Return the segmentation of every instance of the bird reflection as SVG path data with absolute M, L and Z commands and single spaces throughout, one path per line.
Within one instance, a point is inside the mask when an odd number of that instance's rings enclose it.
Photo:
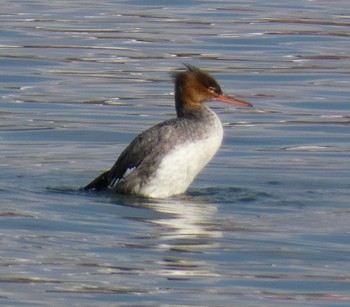
M 194 277 L 213 276 L 217 276 L 217 270 L 209 265 L 207 261 L 203 260 L 201 255 L 205 255 L 206 251 L 220 248 L 219 238 L 223 236 L 215 217 L 218 209 L 216 205 L 197 197 L 184 195 L 180 197 L 165 199 L 148 199 L 128 197 L 123 197 L 124 216 L 129 219 L 141 221 L 157 226 L 152 231 L 137 237 L 138 240 L 142 240 L 142 249 L 151 249 L 157 253 L 160 251 L 164 252 L 162 260 L 158 259 L 157 264 L 157 275 L 165 277 L 170 280 L 186 280 Z M 134 211 L 132 216 L 125 216 L 125 212 L 129 209 Z M 118 202 L 122 199 L 119 197 Z
M 159 242 L 159 247 L 173 249 L 179 249 L 187 251 L 192 251 L 200 249 L 213 247 L 217 244 L 213 240 L 209 240 L 213 238 L 220 238 L 222 234 L 218 226 L 215 222 L 215 215 L 217 211 L 217 205 L 202 200 L 200 196 L 195 196 L 183 195 L 183 196 L 165 199 L 154 199 L 127 197 L 118 197 L 118 204 L 121 200 L 124 206 L 141 209 L 146 209 L 141 218 L 138 211 L 138 220 L 142 219 L 144 221 L 161 227 L 155 230 L 154 236 L 158 238 Z
M 183 239 L 192 239 L 221 237 L 221 232 L 215 231 L 210 222 L 217 211 L 217 207 L 211 204 L 197 203 L 192 203 L 188 200 L 184 199 L 173 199 L 173 200 L 150 204 L 150 207 L 159 212 L 164 213 L 168 216 L 154 221 L 152 223 L 166 227 L 169 231 L 162 236 L 168 240 Z

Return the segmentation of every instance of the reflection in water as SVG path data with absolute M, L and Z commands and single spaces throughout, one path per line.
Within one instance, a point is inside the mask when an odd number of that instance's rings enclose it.
M 162 213 L 166 213 L 168 217 L 152 221 L 153 223 L 164 226 L 169 232 L 164 234 L 164 238 L 169 239 L 198 239 L 208 237 L 221 237 L 222 233 L 211 229 L 210 220 L 217 210 L 216 206 L 211 204 L 197 203 L 192 202 L 186 199 L 171 199 L 173 200 L 159 202 L 148 205 L 153 209 Z
M 212 239 L 222 237 L 222 232 L 215 227 L 215 215 L 217 212 L 217 206 L 213 204 L 201 201 L 200 197 L 193 197 L 185 196 L 176 197 L 169 199 L 133 199 L 128 197 L 123 200 L 124 205 L 140 208 L 140 207 L 148 209 L 148 213 L 143 220 L 148 223 L 158 226 L 155 234 L 156 240 L 156 245 L 152 248 L 165 252 L 157 274 L 171 280 L 176 279 L 187 279 L 191 277 L 216 276 L 218 275 L 214 267 L 198 257 L 198 253 L 202 253 L 208 250 L 216 249 L 220 248 L 218 241 Z
M 177 242 L 176 240 L 191 240 L 191 245 L 194 245 L 203 239 L 208 238 L 217 238 L 222 236 L 221 232 L 214 229 L 212 219 L 217 211 L 217 206 L 206 202 L 201 202 L 199 198 L 188 196 L 181 196 L 168 199 L 148 199 L 125 197 L 122 202 L 125 205 L 133 207 L 140 207 L 152 210 L 155 213 L 161 213 L 156 215 L 152 214 L 147 215 L 144 220 L 153 224 L 162 226 L 163 233 L 159 234 L 161 238 L 167 240 L 174 240 L 172 243 Z

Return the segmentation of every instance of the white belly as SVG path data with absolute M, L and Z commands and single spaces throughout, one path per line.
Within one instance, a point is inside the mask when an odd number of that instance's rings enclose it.
M 161 162 L 154 176 L 141 186 L 137 194 L 154 198 L 163 198 L 178 194 L 184 193 L 188 187 L 197 175 L 213 157 L 219 148 L 223 137 L 223 131 L 220 121 L 219 124 L 213 132 L 213 133 L 206 138 L 193 143 L 188 143 L 182 144 L 174 148 L 174 150 L 167 154 Z

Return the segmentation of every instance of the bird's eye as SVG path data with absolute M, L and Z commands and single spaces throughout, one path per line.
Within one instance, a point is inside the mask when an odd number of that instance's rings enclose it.
M 216 94 L 217 90 L 215 87 L 211 86 L 209 86 L 208 89 L 210 93 L 215 94 Z

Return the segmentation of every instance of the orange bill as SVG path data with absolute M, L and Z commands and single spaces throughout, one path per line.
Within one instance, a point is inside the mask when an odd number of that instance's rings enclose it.
M 235 98 L 222 94 L 221 95 L 215 98 L 215 100 L 222 102 L 233 104 L 235 104 L 246 107 L 252 107 L 254 106 L 250 103 L 245 101 L 239 100 Z

